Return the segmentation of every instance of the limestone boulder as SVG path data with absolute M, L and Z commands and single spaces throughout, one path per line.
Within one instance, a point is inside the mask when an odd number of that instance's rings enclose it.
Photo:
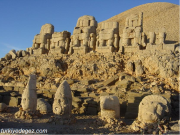
M 9 50 L 9 54 L 13 57 L 11 58 L 14 59 L 17 57 L 16 52 L 14 49 L 10 51 Z
M 8 60 L 12 59 L 12 55 L 8 53 L 7 53 L 4 58 L 7 60 Z
M 41 114 L 46 114 L 52 111 L 51 105 L 46 101 L 42 98 L 38 98 L 37 101 L 37 110 L 39 110 Z
M 159 95 L 151 95 L 144 97 L 142 101 L 141 101 L 139 105 L 138 120 L 145 123 L 154 123 L 160 120 L 161 121 L 164 117 L 164 119 L 169 120 L 170 112 L 170 105 L 168 101 L 163 97 Z
M 120 118 L 120 107 L 119 100 L 117 96 L 101 96 L 100 99 L 100 105 L 101 113 L 101 117 L 110 118 L 116 118 L 116 119 Z
M 22 57 L 22 50 L 20 50 L 16 52 L 17 57 Z

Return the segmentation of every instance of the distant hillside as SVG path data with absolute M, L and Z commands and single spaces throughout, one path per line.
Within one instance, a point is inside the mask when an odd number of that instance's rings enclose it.
M 146 33 L 148 33 L 148 31 L 156 31 L 157 28 L 160 29 L 164 27 L 166 29 L 167 35 L 166 40 L 169 41 L 178 41 L 179 43 L 179 5 L 169 3 L 162 2 L 158 2 L 154 3 L 150 3 L 138 6 L 121 13 L 105 21 L 115 21 L 119 22 L 119 28 L 120 34 L 121 34 L 125 25 L 125 18 L 132 14 L 136 14 L 140 12 L 143 12 L 143 31 Z M 101 27 L 101 22 L 100 22 L 98 27 Z

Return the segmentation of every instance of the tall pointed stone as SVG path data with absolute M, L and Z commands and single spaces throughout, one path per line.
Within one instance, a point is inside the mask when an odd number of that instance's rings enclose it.
M 67 118 L 71 116 L 72 103 L 72 99 L 71 90 L 69 84 L 68 85 L 67 81 L 63 81 L 60 85 L 55 94 L 53 106 L 53 111 L 56 115 L 60 115 L 64 117 L 65 118 Z
M 32 74 L 30 74 L 28 82 L 26 87 L 24 91 L 23 91 L 21 103 L 22 105 L 22 109 L 25 110 L 32 111 L 36 111 L 37 101 L 36 86 L 36 75 Z

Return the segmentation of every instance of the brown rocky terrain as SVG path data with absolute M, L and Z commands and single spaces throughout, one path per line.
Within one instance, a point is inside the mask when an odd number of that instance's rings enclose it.
M 113 133 L 142 133 L 139 131 L 134 131 L 130 128 L 130 124 L 138 117 L 138 105 L 145 96 L 154 94 L 163 96 L 171 104 L 171 116 L 172 120 L 168 128 L 172 134 L 171 128 L 179 119 L 179 59 L 180 57 L 177 43 L 179 43 L 178 30 L 179 25 L 178 18 L 179 6 L 169 3 L 150 3 L 133 8 L 111 18 L 105 21 L 115 21 L 119 22 L 119 33 L 121 34 L 124 27 L 126 17 L 133 13 L 143 12 L 143 31 L 148 34 L 149 31 L 155 31 L 164 27 L 166 30 L 167 35 L 165 43 L 174 44 L 175 46 L 174 50 L 169 50 L 141 51 L 126 53 L 117 52 L 101 53 L 94 51 L 84 54 L 79 53 L 54 55 L 48 54 L 34 55 L 24 51 L 20 53 L 16 51 L 16 54 L 11 52 L 12 56 L 6 55 L 6 57 L 1 59 L 0 64 L 0 102 L 6 103 L 9 107 L 4 112 L 0 113 L 0 125 L 2 128 L 47 129 L 49 133 L 96 133 L 100 134 Z M 70 86 L 72 94 L 72 113 L 76 118 L 76 123 L 71 125 L 59 125 L 50 121 L 54 113 L 44 114 L 40 117 L 32 119 L 25 119 L 15 118 L 14 114 L 21 105 L 21 95 L 27 84 L 29 76 L 32 72 L 37 75 L 36 86 L 37 98 L 43 98 L 52 106 L 54 100 L 54 96 L 59 85 L 66 79 Z M 107 95 L 114 95 L 118 97 L 120 105 L 120 119 L 116 120 L 112 120 L 108 123 L 104 123 L 99 120 L 100 112 L 100 96 L 104 96 Z M 98 30 L 101 26 L 101 23 L 99 23 Z M 147 133 L 152 133 L 151 131 L 156 129 L 153 129 Z

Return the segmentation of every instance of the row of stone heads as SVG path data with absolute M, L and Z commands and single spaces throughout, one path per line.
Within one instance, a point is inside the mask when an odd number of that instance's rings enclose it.
M 165 117 L 169 117 L 170 113 L 170 105 L 168 101 L 166 99 L 159 95 L 151 95 L 144 97 L 142 101 L 140 102 L 139 107 L 138 120 L 147 123 L 153 123 L 164 118 Z M 71 89 L 67 81 L 63 81 L 58 88 L 55 94 L 53 105 L 53 113 L 57 115 L 59 115 L 65 118 L 67 118 L 71 116 L 72 102 L 72 98 Z M 22 109 L 25 111 L 29 110 L 30 111 L 36 111 L 37 102 L 36 85 L 36 75 L 32 74 L 31 74 L 27 85 L 22 95 L 22 99 L 21 103 L 22 105 Z M 102 96 L 100 97 L 100 101 L 101 117 L 119 119 L 120 117 L 120 105 L 118 97 L 113 95 L 108 95 L 110 96 Z
M 32 47 L 26 49 L 31 54 L 45 54 L 49 53 L 54 54 L 60 54 L 58 53 L 67 54 L 67 53 L 71 54 L 76 52 L 81 53 L 86 53 L 91 51 L 110 52 L 116 52 L 123 49 L 119 46 L 132 46 L 145 47 L 147 44 L 147 36 L 142 30 L 142 19 L 143 15 L 141 11 L 139 14 L 135 14 L 130 16 L 126 18 L 125 27 L 122 34 L 119 36 L 119 22 L 101 22 L 97 28 L 97 22 L 93 16 L 89 16 L 87 15 L 83 16 L 78 19 L 76 27 L 74 29 L 72 37 L 71 33 L 67 31 L 59 32 L 54 32 L 54 26 L 51 24 L 46 24 L 41 27 L 40 34 L 35 35 Z M 165 39 L 165 31 L 164 29 L 157 32 L 149 32 L 148 36 L 148 42 L 151 44 L 163 44 Z

